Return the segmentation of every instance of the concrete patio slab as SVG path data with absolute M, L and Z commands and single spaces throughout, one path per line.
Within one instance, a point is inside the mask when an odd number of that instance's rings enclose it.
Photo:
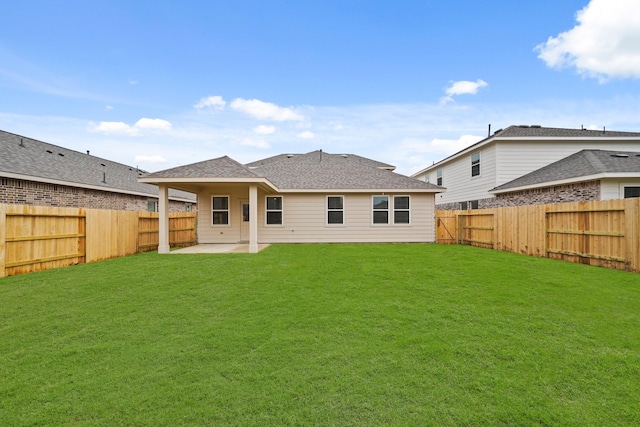
M 249 244 L 243 243 L 237 244 L 200 244 L 184 248 L 173 250 L 168 253 L 172 254 L 208 254 L 231 253 L 249 253 Z M 269 246 L 269 244 L 258 244 L 258 252 Z

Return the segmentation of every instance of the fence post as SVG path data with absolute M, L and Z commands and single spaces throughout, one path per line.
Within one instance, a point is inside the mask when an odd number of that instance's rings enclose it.
M 6 259 L 6 205 L 0 203 L 0 278 L 6 275 L 5 269 Z

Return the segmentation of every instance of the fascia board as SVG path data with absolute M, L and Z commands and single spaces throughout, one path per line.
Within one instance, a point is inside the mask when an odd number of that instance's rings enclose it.
M 134 195 L 148 197 L 158 198 L 158 194 L 148 193 L 133 191 L 112 187 L 98 186 L 54 179 L 33 176 L 4 172 L 0 171 L 0 175 L 7 178 L 17 179 L 36 182 L 46 183 L 50 184 L 89 189 L 116 193 Z M 172 199 L 176 199 L 173 196 Z

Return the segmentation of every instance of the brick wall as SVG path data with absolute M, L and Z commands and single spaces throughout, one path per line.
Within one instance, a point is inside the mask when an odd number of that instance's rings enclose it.
M 31 181 L 0 177 L 0 203 L 9 204 L 66 207 L 79 207 L 93 209 L 125 210 L 136 211 L 148 211 L 150 201 L 157 202 L 157 198 L 118 193 Z M 185 212 L 188 205 L 195 211 L 195 207 L 190 203 L 170 201 L 169 206 L 170 212 Z
M 478 209 L 514 206 L 545 204 L 599 200 L 601 199 L 601 186 L 600 181 L 589 181 L 580 183 L 570 184 L 559 186 L 535 189 L 497 195 L 495 198 L 478 199 Z M 460 202 L 435 205 L 437 210 L 456 210 L 460 209 Z

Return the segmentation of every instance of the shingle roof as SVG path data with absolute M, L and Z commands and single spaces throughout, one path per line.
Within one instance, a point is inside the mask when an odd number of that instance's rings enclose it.
M 590 149 L 580 151 L 516 179 L 496 187 L 489 191 L 500 191 L 546 183 L 607 173 L 637 173 L 640 177 L 640 152 L 613 151 Z
M 265 179 L 281 191 L 292 190 L 397 190 L 401 191 L 416 190 L 440 192 L 445 188 L 389 171 L 393 166 L 357 155 L 331 154 L 319 150 L 304 154 L 283 154 L 243 165 L 226 156 L 197 163 L 148 174 L 141 178 L 150 183 L 155 179 L 165 182 L 176 179 L 183 185 L 187 182 L 197 183 L 199 178 L 210 183 L 210 178 L 253 178 L 257 180 Z
M 144 175 L 145 178 L 231 178 L 255 178 L 258 176 L 249 169 L 243 165 L 227 156 L 208 160 Z
M 82 186 L 96 188 L 102 188 L 106 191 L 118 190 L 118 192 L 142 194 L 153 196 L 158 196 L 158 188 L 154 185 L 137 182 L 143 172 L 134 167 L 129 166 L 33 139 L 0 130 L 0 175 L 5 173 L 25 176 L 33 180 L 44 179 L 59 181 L 72 186 Z M 172 190 L 170 197 L 178 197 L 191 200 L 196 200 L 193 194 Z
M 494 137 L 504 138 L 515 137 L 562 138 L 601 138 L 624 137 L 640 137 L 640 133 L 636 132 L 631 132 L 611 131 L 604 129 L 599 130 L 577 129 L 555 128 L 549 128 L 533 125 L 534 126 L 522 125 L 515 125 L 494 133 Z
M 375 160 L 367 158 L 353 154 L 335 154 L 342 157 L 357 161 L 357 162 L 369 164 L 371 166 L 383 169 L 394 170 L 395 166 Z M 279 161 L 284 159 L 302 155 L 304 155 L 299 153 L 297 154 L 281 154 L 249 163 L 244 165 L 248 167 L 253 167 L 262 166 L 268 163 Z
M 441 191 L 445 189 L 429 183 L 404 176 L 385 169 L 381 169 L 379 165 L 390 166 L 379 162 L 357 156 L 330 154 L 319 150 L 305 154 L 281 157 L 257 166 L 260 162 L 254 162 L 250 164 L 251 169 L 255 174 L 266 178 L 279 188 L 284 190 L 361 189 L 436 190 Z

